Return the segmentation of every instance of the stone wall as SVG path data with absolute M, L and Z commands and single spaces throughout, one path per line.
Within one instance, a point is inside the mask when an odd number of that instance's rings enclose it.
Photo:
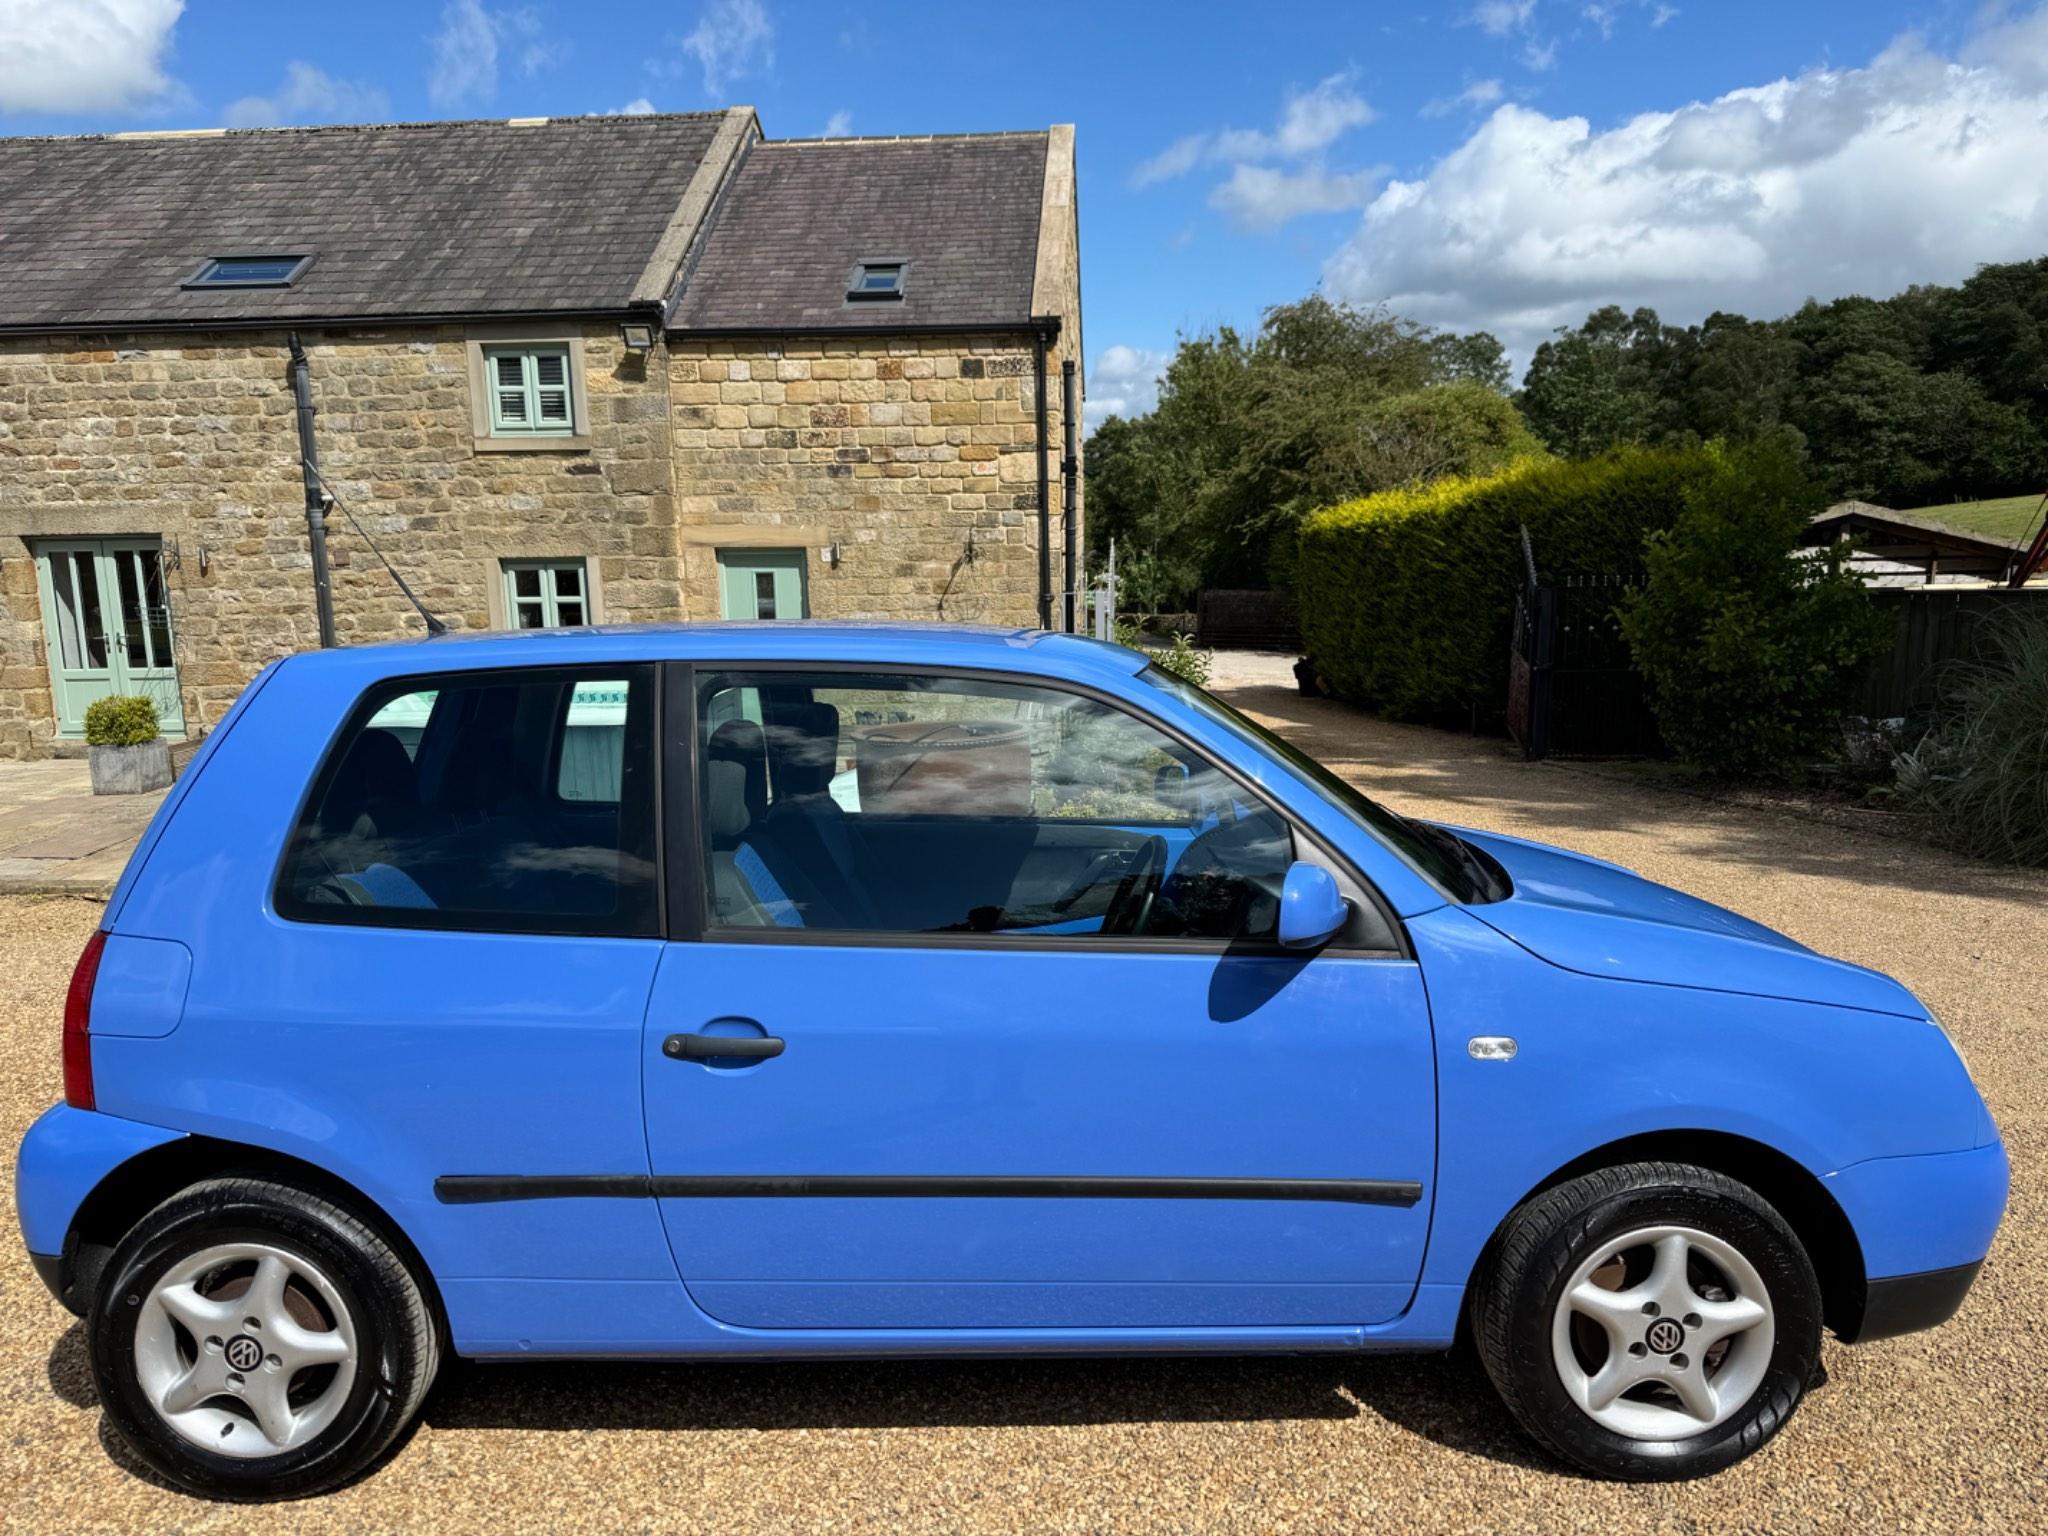
M 1037 622 L 1037 431 L 1033 350 L 1028 336 L 790 341 L 671 339 L 668 366 L 686 617 L 720 616 L 718 548 L 806 548 L 810 610 L 814 617 L 1031 625 Z M 1060 395 L 1057 351 L 1047 363 L 1055 587 L 1060 580 L 1059 511 Z
M 261 665 L 318 641 L 284 333 L 123 337 L 119 342 L 0 339 L 0 759 L 46 752 L 56 731 L 30 541 L 41 538 L 160 535 L 166 548 L 175 646 L 189 734 L 211 727 Z M 588 442 L 516 452 L 480 451 L 473 426 L 468 339 L 509 339 L 508 333 L 458 327 L 306 335 L 323 475 L 431 609 L 455 628 L 490 624 L 501 558 L 582 555 L 591 565 L 606 619 L 678 617 L 678 568 L 664 373 L 620 346 L 616 325 L 582 329 Z M 338 512 L 329 518 L 336 628 L 343 644 L 418 634 L 421 625 L 358 534 Z M 580 328 L 552 328 L 519 335 L 569 337 Z
M 572 445 L 501 451 L 478 445 L 468 343 L 510 335 L 458 326 L 306 335 L 323 476 L 432 611 L 458 629 L 503 623 L 497 597 L 503 558 L 582 556 L 590 565 L 602 620 L 719 617 L 718 548 L 805 548 L 811 611 L 817 617 L 1035 624 L 1037 592 L 1036 407 L 1030 337 L 825 340 L 784 345 L 675 338 L 646 358 L 624 351 L 612 324 L 580 329 L 589 433 Z M 263 664 L 318 641 L 284 333 L 125 336 L 117 342 L 0 339 L 0 759 L 47 754 L 57 733 L 31 546 L 38 538 L 160 536 L 166 550 L 175 650 L 189 735 L 210 729 Z M 338 511 L 328 518 L 337 638 L 356 644 L 420 633 L 419 622 L 358 533 Z M 1060 352 L 1048 358 L 1053 573 L 1059 585 Z M 579 332 L 522 330 L 531 339 Z

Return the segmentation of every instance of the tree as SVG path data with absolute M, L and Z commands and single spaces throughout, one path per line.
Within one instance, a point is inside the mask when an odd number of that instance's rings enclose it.
M 1487 476 L 1520 459 L 1542 455 L 1544 449 L 1512 402 L 1482 384 L 1460 380 L 1379 400 L 1367 406 L 1326 441 L 1317 479 L 1332 493 L 1318 503 L 1325 505 L 1406 485 L 1422 484 L 1444 476 Z
M 1933 345 L 1935 366 L 1964 372 L 1981 383 L 1990 399 L 2041 414 L 2048 409 L 2048 257 L 2031 261 L 1983 266 L 1955 290 L 1939 290 Z
M 1499 463 L 1501 454 L 1538 448 L 1496 386 L 1506 375 L 1504 352 L 1495 337 L 1440 333 L 1380 309 L 1357 309 L 1317 296 L 1269 310 L 1249 342 L 1230 328 L 1182 341 L 1162 378 L 1158 407 L 1143 418 L 1105 422 L 1089 441 L 1091 559 L 1100 563 L 1113 536 L 1135 579 L 1151 601 L 1171 605 L 1189 602 L 1200 585 L 1260 586 L 1289 580 L 1295 528 L 1309 510 L 1416 477 Z
M 1646 548 L 1647 581 L 1622 607 L 1622 625 L 1636 670 L 1645 678 L 1664 739 L 1683 759 L 1717 776 L 1778 778 L 1823 752 L 1838 729 L 1848 691 L 1864 667 L 1890 642 L 1890 621 L 1872 605 L 1859 577 L 1845 568 L 1843 548 L 1806 552 L 1799 546 L 1812 514 L 1826 503 L 1826 492 L 1782 441 L 1768 440 L 1738 448 L 1714 447 L 1711 471 L 1686 491 L 1679 516 L 1669 530 L 1651 535 Z
M 1682 430 L 1681 414 L 1676 407 L 1682 379 L 1696 345 L 1695 332 L 1664 326 L 1653 309 L 1641 308 L 1630 314 L 1613 305 L 1595 311 L 1578 330 L 1563 330 L 1537 348 L 1519 402 L 1536 433 L 1555 453 L 1582 458 L 1622 444 L 1653 444 L 1672 441 Z

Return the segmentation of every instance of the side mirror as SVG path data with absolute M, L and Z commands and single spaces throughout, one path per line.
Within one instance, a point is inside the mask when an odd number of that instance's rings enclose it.
M 1284 947 L 1306 949 L 1318 947 L 1332 939 L 1347 924 L 1351 906 L 1339 891 L 1334 877 L 1322 867 L 1297 861 L 1288 868 L 1282 888 L 1278 924 L 1278 939 Z

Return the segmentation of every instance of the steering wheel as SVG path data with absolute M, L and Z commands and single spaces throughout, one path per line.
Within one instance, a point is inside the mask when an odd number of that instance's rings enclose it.
M 1145 839 L 1108 904 L 1100 931 L 1104 934 L 1136 935 L 1145 931 L 1167 871 L 1168 851 L 1165 839 L 1153 834 Z

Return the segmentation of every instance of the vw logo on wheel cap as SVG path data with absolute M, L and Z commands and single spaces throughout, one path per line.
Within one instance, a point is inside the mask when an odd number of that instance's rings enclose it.
M 247 1372 L 256 1368 L 263 1360 L 263 1350 L 260 1343 L 248 1335 L 242 1334 L 231 1339 L 224 1348 L 224 1355 L 229 1366 L 238 1371 Z
M 1679 1323 L 1669 1318 L 1660 1318 L 1651 1325 L 1645 1336 L 1646 1347 L 1657 1353 L 1667 1355 L 1677 1352 L 1684 1340 L 1684 1331 Z

